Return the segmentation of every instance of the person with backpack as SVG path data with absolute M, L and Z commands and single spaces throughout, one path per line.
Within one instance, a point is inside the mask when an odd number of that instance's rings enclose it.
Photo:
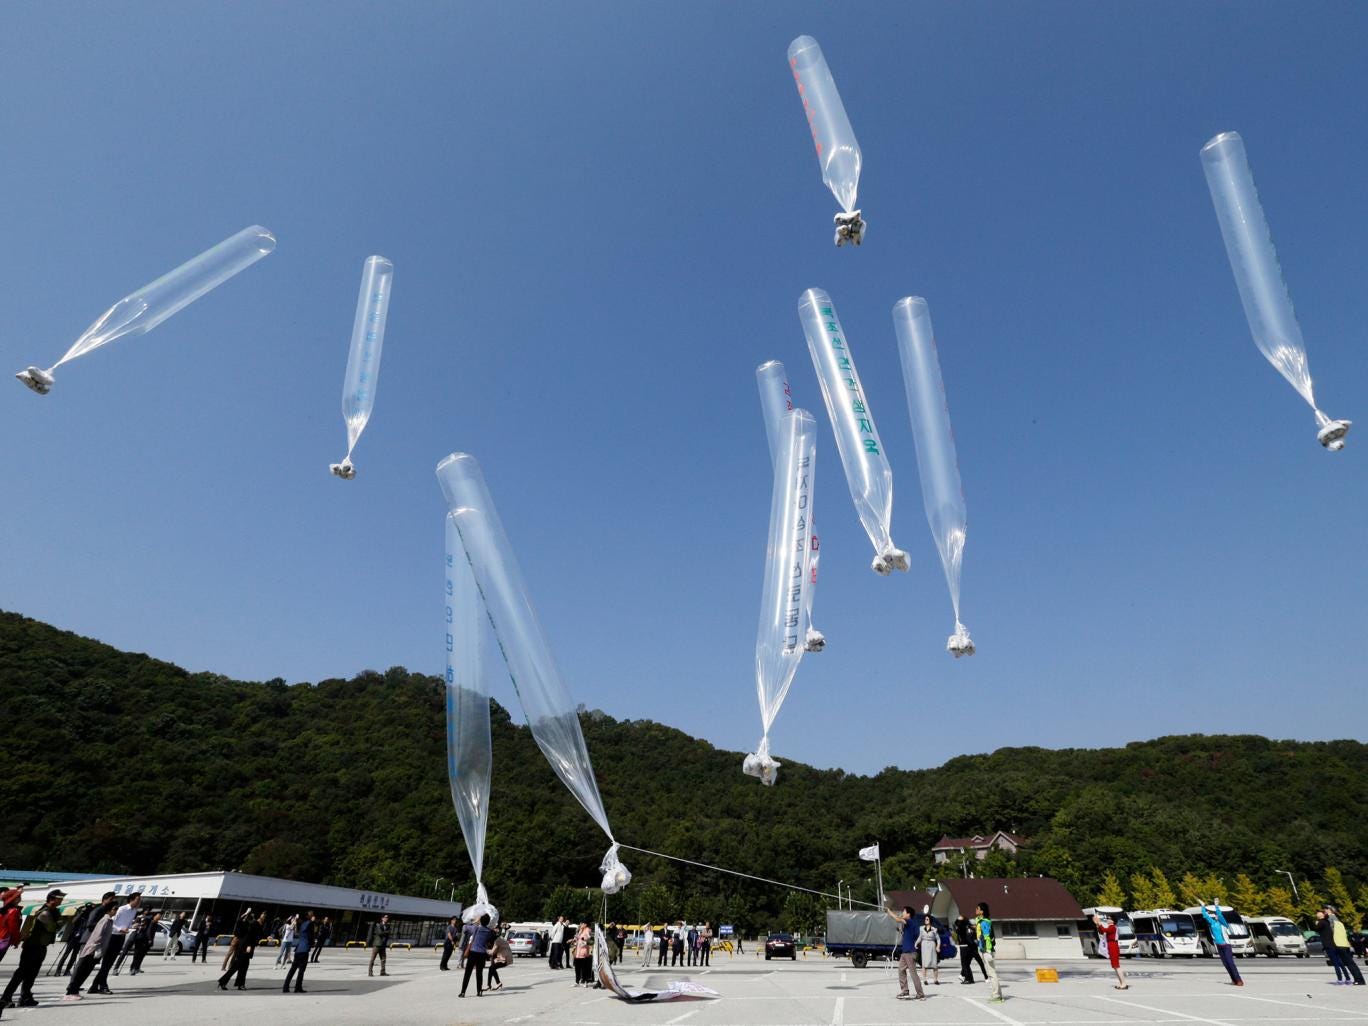
M 117 913 L 117 899 L 112 892 L 108 892 L 103 903 L 96 909 L 99 913 L 81 948 L 79 959 L 72 971 L 64 1001 L 80 1000 L 82 996 L 80 992 L 84 983 L 94 969 L 97 962 L 101 960 L 112 936 L 114 919 Z M 92 992 L 99 992 L 93 987 Z
M 32 985 L 40 970 L 49 945 L 54 941 L 61 926 L 61 918 L 57 910 L 65 894 L 62 890 L 53 890 L 48 894 L 44 904 L 22 927 L 15 941 L 21 945 L 18 966 L 0 998 L 0 1014 L 8 1006 L 17 989 L 20 994 L 18 1007 L 36 1007 L 39 1003 L 32 995 Z
M 990 985 L 989 1000 L 997 1002 L 1003 1001 L 1000 981 L 995 967 L 995 937 L 988 903 L 982 902 L 976 908 L 976 917 L 974 922 L 978 947 L 986 967 L 985 972 Z
M 64 950 L 47 974 L 51 976 L 68 976 L 78 961 L 80 948 L 94 923 L 101 913 L 99 906 L 92 902 L 87 902 L 76 910 L 64 936 Z

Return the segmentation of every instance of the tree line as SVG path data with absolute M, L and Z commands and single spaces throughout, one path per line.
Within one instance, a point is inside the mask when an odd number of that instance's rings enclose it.
M 604 800 L 619 841 L 832 894 L 839 879 L 853 885 L 855 900 L 876 900 L 872 866 L 857 859 L 858 848 L 880 841 L 888 889 L 917 888 L 948 874 L 1055 876 L 1081 900 L 1124 893 L 1123 908 L 1211 891 L 1216 882 L 1241 910 L 1286 910 L 1284 869 L 1295 874 L 1302 912 L 1317 895 L 1350 896 L 1368 910 L 1368 837 L 1363 830 L 1368 747 L 1355 741 L 1297 742 L 1250 736 L 1169 736 L 1110 749 L 1009 748 L 958 757 L 937 768 L 858 775 L 786 761 L 782 783 L 767 789 L 740 773 L 741 753 L 724 751 L 662 724 L 586 710 L 580 716 Z M 0 794 L 8 825 L 0 834 L 0 862 L 10 867 L 124 874 L 233 870 L 392 892 L 473 898 L 474 885 L 446 782 L 443 682 L 399 667 L 314 683 L 242 682 L 127 653 L 12 613 L 0 613 L 0 703 L 7 721 Z M 527 730 L 497 704 L 492 715 L 494 771 L 485 878 L 491 897 L 511 919 L 604 913 L 596 869 L 608 842 L 552 773 Z M 608 903 L 608 917 L 627 922 L 681 918 L 735 923 L 749 930 L 808 928 L 826 904 L 821 898 L 624 850 L 635 881 Z M 1031 844 L 1014 858 L 996 852 L 983 862 L 935 864 L 930 848 L 942 836 L 987 835 L 998 828 L 1028 836 Z

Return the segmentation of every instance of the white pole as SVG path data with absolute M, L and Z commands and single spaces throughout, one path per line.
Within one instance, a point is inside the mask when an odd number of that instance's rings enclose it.
M 881 864 L 881 858 L 875 860 L 878 880 L 879 900 L 881 907 L 886 907 L 886 901 L 882 879 Z M 876 847 L 880 844 L 876 839 Z M 881 856 L 881 847 L 879 850 Z

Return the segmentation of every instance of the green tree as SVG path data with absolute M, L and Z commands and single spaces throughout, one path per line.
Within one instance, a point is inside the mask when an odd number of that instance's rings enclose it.
M 1335 906 L 1339 915 L 1346 924 L 1357 924 L 1359 920 L 1359 913 L 1348 888 L 1339 869 L 1334 867 L 1327 867 L 1324 872 L 1324 880 L 1331 904 Z
M 1298 914 L 1302 921 L 1309 923 L 1314 921 L 1316 912 L 1322 909 L 1327 902 L 1323 894 L 1315 888 L 1311 881 L 1307 880 L 1299 886 L 1300 898 L 1297 907 Z
M 1190 871 L 1185 873 L 1178 883 L 1177 887 L 1178 895 L 1184 907 L 1200 905 L 1211 900 L 1209 892 L 1204 891 L 1202 880 Z
M 825 916 L 813 896 L 797 891 L 790 891 L 784 902 L 781 919 L 785 930 L 795 934 L 811 935 L 820 931 Z
M 1150 875 L 1153 888 L 1153 897 L 1156 903 L 1152 908 L 1170 908 L 1177 904 L 1177 897 L 1167 877 L 1159 867 L 1151 866 Z
M 1291 889 L 1275 885 L 1268 888 L 1263 894 L 1262 906 L 1265 914 L 1284 917 L 1295 921 L 1298 917 L 1298 907 Z
M 1108 870 L 1104 876 L 1101 888 L 1098 893 L 1096 899 L 1097 906 L 1101 906 L 1125 908 L 1127 903 L 1127 895 L 1115 873 Z
M 679 916 L 678 902 L 669 888 L 658 882 L 645 886 L 639 896 L 640 910 L 644 923 L 658 925 L 672 921 Z
M 1161 903 L 1156 900 L 1156 889 L 1152 877 L 1142 872 L 1138 872 L 1131 875 L 1129 883 L 1135 909 L 1147 910 L 1163 907 Z
M 1241 873 L 1236 875 L 1234 885 L 1229 894 L 1230 903 L 1243 915 L 1266 915 L 1264 894 L 1247 874 Z

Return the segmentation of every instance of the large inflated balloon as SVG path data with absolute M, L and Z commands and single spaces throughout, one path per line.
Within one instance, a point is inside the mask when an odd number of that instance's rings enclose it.
M 860 245 L 866 227 L 856 206 L 862 162 L 862 155 L 833 77 L 817 41 L 806 34 L 793 40 L 788 49 L 788 60 L 811 132 L 823 180 L 842 207 L 844 213 L 836 216 L 836 244 L 840 246 L 847 242 Z
M 554 659 L 548 641 L 533 606 L 516 557 L 476 459 L 468 454 L 454 453 L 437 464 L 437 475 L 450 511 L 449 520 L 455 528 L 470 565 L 481 600 L 535 741 L 554 771 L 613 843 L 603 861 L 604 891 L 611 894 L 625 885 L 631 876 L 617 859 L 616 846 L 583 737 L 574 701 Z
M 451 795 L 478 887 L 483 891 L 483 862 L 489 812 L 492 766 L 490 699 L 485 677 L 487 652 L 483 644 L 487 620 L 472 571 L 451 514 L 446 519 L 444 607 L 446 714 L 448 770 Z
M 906 297 L 894 305 L 893 315 L 927 519 L 942 562 L 955 616 L 955 630 L 947 642 L 947 650 L 957 657 L 974 654 L 975 647 L 960 617 L 960 591 L 962 559 L 967 533 L 967 516 L 946 395 L 928 305 L 921 297 Z
M 39 394 L 45 394 L 51 389 L 57 368 L 95 349 L 125 337 L 144 334 L 189 304 L 272 252 L 277 244 L 274 235 L 262 226 L 250 226 L 119 301 L 84 332 L 57 363 L 46 370 L 30 367 L 16 375 L 24 384 Z
M 760 365 L 756 372 L 772 468 L 778 460 L 779 439 L 785 415 L 793 408 L 791 387 L 783 364 L 776 360 Z M 818 578 L 820 555 L 820 543 L 816 522 L 813 518 L 809 524 L 810 543 L 809 578 L 805 592 L 804 617 L 805 648 L 810 652 L 821 652 L 827 643 L 824 634 L 813 625 L 812 610 Z
M 1318 427 L 1318 441 L 1332 452 L 1341 449 L 1351 421 L 1331 419 L 1317 407 L 1304 341 L 1277 258 L 1270 231 L 1258 195 L 1241 137 L 1235 132 L 1225 132 L 1209 140 L 1201 150 L 1201 158 L 1235 280 L 1253 339 L 1261 352 L 1312 408 Z
M 908 570 L 907 554 L 895 546 L 891 537 L 893 494 L 892 473 L 847 340 L 828 293 L 816 288 L 805 291 L 800 298 L 799 314 L 856 511 L 876 553 L 872 566 L 875 572 L 887 576 L 893 569 Z
M 814 494 L 816 429 L 814 419 L 804 410 L 796 409 L 783 415 L 777 444 L 767 549 L 756 645 L 755 670 L 763 733 L 756 752 L 746 757 L 742 772 L 758 777 L 766 784 L 773 785 L 780 765 L 769 754 L 769 736 L 774 720 L 788 693 L 805 649 L 802 621 L 805 592 L 809 586 L 811 520 Z
M 342 462 L 330 465 L 330 470 L 341 478 L 350 479 L 355 476 L 351 455 L 373 411 L 388 312 L 393 274 L 393 263 L 379 255 L 368 257 L 364 264 L 350 345 L 342 397 L 342 409 L 348 437 L 348 451 Z

